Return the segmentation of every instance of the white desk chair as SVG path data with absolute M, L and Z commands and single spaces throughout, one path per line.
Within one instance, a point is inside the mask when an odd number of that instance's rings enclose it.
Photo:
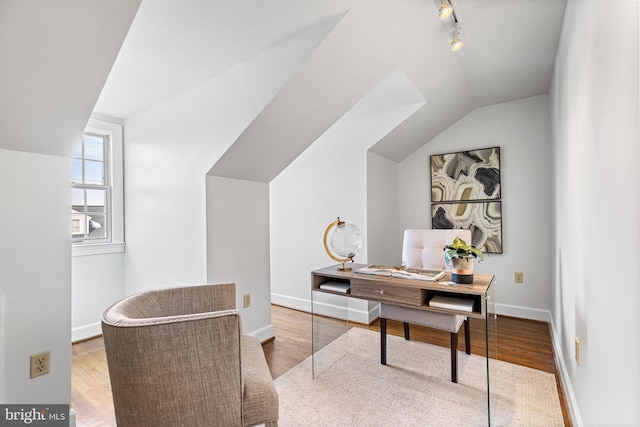
M 470 355 L 470 338 L 468 318 L 464 316 L 434 312 L 393 305 L 381 302 L 380 306 L 381 364 L 386 365 L 386 341 L 387 319 L 390 319 L 403 322 L 405 339 L 410 340 L 409 324 L 416 324 L 436 329 L 449 331 L 451 338 L 451 381 L 457 383 L 457 357 L 458 333 L 463 323 L 465 327 L 465 352 Z M 459 237 L 466 241 L 471 242 L 471 231 L 465 230 L 408 229 L 404 233 L 402 259 L 403 264 L 408 268 L 445 269 L 444 252 L 444 247 L 452 242 L 455 237 Z

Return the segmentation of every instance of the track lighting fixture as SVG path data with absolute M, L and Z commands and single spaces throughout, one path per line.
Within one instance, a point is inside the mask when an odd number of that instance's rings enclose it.
M 450 45 L 453 52 L 457 51 L 461 49 L 463 45 L 463 39 L 464 35 L 461 29 L 459 20 L 451 0 L 434 0 L 435 5 L 438 9 L 438 12 L 440 19 L 450 18 L 454 28 L 452 37 L 450 41 Z

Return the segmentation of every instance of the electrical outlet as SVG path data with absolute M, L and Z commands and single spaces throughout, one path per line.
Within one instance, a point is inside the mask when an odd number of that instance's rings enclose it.
M 515 283 L 523 283 L 524 279 L 523 278 L 523 272 L 515 272 L 514 275 L 514 279 Z
M 575 340 L 575 358 L 578 365 L 579 365 L 580 353 L 580 342 L 578 337 L 576 337 Z
M 250 307 L 251 304 L 250 293 L 243 294 L 244 308 Z
M 34 378 L 42 375 L 50 373 L 50 350 L 39 354 L 31 355 L 30 360 L 30 378 Z

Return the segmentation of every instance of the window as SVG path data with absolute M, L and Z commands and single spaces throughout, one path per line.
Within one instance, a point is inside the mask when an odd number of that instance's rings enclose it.
M 110 205 L 111 195 L 110 180 L 108 175 L 109 165 L 109 136 L 84 133 L 73 155 L 72 166 L 72 237 L 74 241 L 111 241 L 110 224 Z
M 124 251 L 123 233 L 122 125 L 95 119 L 91 119 L 72 156 L 71 232 L 74 245 L 74 255 L 89 255 Z

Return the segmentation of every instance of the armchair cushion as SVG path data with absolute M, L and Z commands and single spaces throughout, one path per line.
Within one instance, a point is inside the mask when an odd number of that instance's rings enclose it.
M 279 411 L 279 404 L 278 397 L 264 354 L 260 341 L 256 338 L 251 336 L 243 335 L 241 338 L 241 353 L 242 373 L 244 386 L 243 391 L 243 421 L 245 426 L 252 426 L 257 424 L 272 423 L 278 421 Z

